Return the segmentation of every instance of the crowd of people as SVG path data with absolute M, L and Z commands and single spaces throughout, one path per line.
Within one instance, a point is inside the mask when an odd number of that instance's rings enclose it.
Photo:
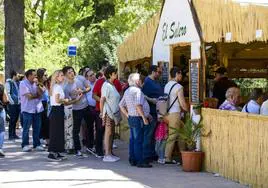
M 45 68 L 27 70 L 23 79 L 13 70 L 5 85 L 0 85 L 0 156 L 5 156 L 3 149 L 6 114 L 10 117 L 8 134 L 9 140 L 20 139 L 16 132 L 16 126 L 19 118 L 22 126 L 22 142 L 21 146 L 23 152 L 40 151 L 48 151 L 47 160 L 52 161 L 62 161 L 66 159 L 66 153 L 73 153 L 78 157 L 84 157 L 86 151 L 106 162 L 115 162 L 121 159 L 113 153 L 113 144 L 115 127 L 119 125 L 123 115 L 127 118 L 130 131 L 129 146 L 129 165 L 144 168 L 152 167 L 151 162 L 156 161 L 161 164 L 177 164 L 171 157 L 177 139 L 180 151 L 185 148 L 185 143 L 179 138 L 177 134 L 171 133 L 170 129 L 183 128 L 182 113 L 189 111 L 189 105 L 184 96 L 184 88 L 180 83 L 183 76 L 182 70 L 176 66 L 170 69 L 170 79 L 163 89 L 159 82 L 162 71 L 161 67 L 155 65 L 151 66 L 147 75 L 132 72 L 128 77 L 127 83 L 123 84 L 119 81 L 116 67 L 109 65 L 100 70 L 97 74 L 88 67 L 83 67 L 77 75 L 73 67 L 67 65 L 61 70 L 57 70 L 49 78 Z M 213 92 L 214 96 L 219 101 L 218 105 L 219 109 L 228 110 L 238 110 L 237 104 L 239 103 L 240 91 L 238 87 L 224 75 L 225 69 L 221 68 L 216 71 L 216 81 Z M 268 101 L 260 90 L 256 89 L 252 93 L 251 100 L 240 110 L 244 112 L 268 115 Z M 159 99 L 164 96 L 168 96 L 168 108 L 164 118 L 159 112 Z M 29 144 L 29 134 L 32 125 L 33 148 Z

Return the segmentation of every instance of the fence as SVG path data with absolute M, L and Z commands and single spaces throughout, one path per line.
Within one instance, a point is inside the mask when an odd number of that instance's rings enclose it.
M 243 184 L 250 185 L 254 187 L 268 188 L 268 117 L 237 112 L 225 111 L 203 108 L 202 111 L 203 123 L 206 131 L 212 131 L 210 136 L 202 138 L 202 149 L 205 153 L 205 159 L 204 166 L 206 171 L 211 172 L 218 173 L 226 178 L 238 181 Z

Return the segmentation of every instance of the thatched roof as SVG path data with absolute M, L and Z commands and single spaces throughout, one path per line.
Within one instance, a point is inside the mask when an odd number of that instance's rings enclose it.
M 262 37 L 257 40 L 268 42 L 268 6 L 251 5 L 245 6 L 230 0 L 191 0 L 194 6 L 202 29 L 202 36 L 205 42 L 221 42 L 226 33 L 231 32 L 232 34 L 232 42 L 246 43 L 251 42 L 256 40 L 256 30 L 261 28 L 263 33 Z M 154 37 L 157 31 L 159 20 L 159 13 L 149 21 L 149 22 L 143 25 L 136 31 L 132 35 L 127 38 L 125 42 L 120 45 L 117 50 L 118 56 L 120 62 L 127 62 L 145 58 L 146 57 L 151 57 Z
M 142 59 L 147 57 L 151 57 L 152 53 L 152 48 L 156 31 L 157 29 L 160 18 L 160 14 L 156 14 L 155 16 L 151 18 L 148 22 L 144 24 L 140 27 L 122 43 L 117 49 L 117 53 L 120 62 L 127 62 L 135 60 Z
M 268 6 L 249 5 L 246 6 L 229 0 L 192 0 L 197 13 L 198 18 L 201 25 L 204 41 L 209 42 L 218 42 L 222 41 L 222 37 L 224 37 L 226 33 L 231 32 L 232 34 L 232 42 L 246 43 L 251 42 L 256 40 L 256 29 L 262 29 L 263 33 L 262 38 L 257 40 L 264 41 L 268 40 Z

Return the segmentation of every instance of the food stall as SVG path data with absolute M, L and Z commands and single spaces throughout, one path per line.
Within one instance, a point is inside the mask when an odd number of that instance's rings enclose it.
M 174 66 L 179 66 L 183 67 L 185 73 L 189 78 L 188 82 L 190 103 L 194 106 L 200 104 L 209 96 L 210 78 L 215 67 L 222 66 L 227 68 L 229 78 L 261 78 L 268 79 L 268 6 L 263 6 L 263 4 L 243 4 L 230 0 L 165 0 L 159 18 L 159 14 L 140 28 L 121 45 L 118 50 L 121 71 L 130 64 L 143 63 L 143 58 L 148 58 L 146 62 L 151 61 L 153 65 L 162 64 L 166 67 L 167 75 L 169 69 Z M 201 149 L 205 152 L 204 169 L 209 172 L 218 173 L 222 176 L 255 187 L 268 187 L 268 169 L 268 117 L 257 115 L 251 115 L 246 113 L 223 111 L 215 109 L 203 108 L 201 111 L 204 127 L 207 131 L 211 131 L 210 136 L 201 139 Z M 151 28 L 146 24 L 153 23 Z M 267 91 L 268 88 L 262 88 Z M 149 38 L 149 42 L 145 42 Z
M 208 90 L 208 77 L 212 73 L 214 65 L 227 67 L 229 78 L 268 78 L 268 6 L 248 4 L 242 4 L 229 0 L 165 0 L 163 6 L 157 31 L 153 46 L 153 64 L 158 64 L 158 62 L 167 62 L 169 68 L 176 66 L 180 66 L 188 70 L 184 71 L 189 75 L 189 92 L 190 102 L 192 106 L 198 105 L 204 101 L 209 95 Z M 246 113 L 223 111 L 214 109 L 202 108 L 201 113 L 203 120 L 204 128 L 211 131 L 210 136 L 201 139 L 202 146 L 201 149 L 205 152 L 204 169 L 209 172 L 218 173 L 223 176 L 239 182 L 243 184 L 248 184 L 254 187 L 268 187 L 268 117 L 257 115 L 251 115 Z

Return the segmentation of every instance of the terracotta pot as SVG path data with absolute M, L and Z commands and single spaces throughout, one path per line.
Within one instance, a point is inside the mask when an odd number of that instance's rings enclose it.
M 182 163 L 183 169 L 183 171 L 190 172 L 200 172 L 202 167 L 202 161 L 204 154 L 204 152 L 197 152 L 183 151 L 181 152 L 182 156 L 182 160 L 183 164 Z

